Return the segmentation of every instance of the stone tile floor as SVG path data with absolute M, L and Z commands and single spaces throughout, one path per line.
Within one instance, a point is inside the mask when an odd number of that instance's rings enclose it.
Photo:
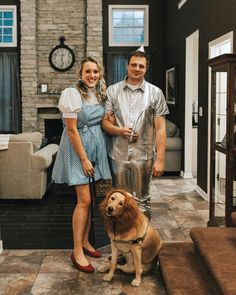
M 96 272 L 93 274 L 87 274 L 80 272 L 73 268 L 70 261 L 70 256 L 71 250 L 4 250 L 0 256 L 0 295 L 40 295 L 44 294 L 53 295 L 65 295 L 69 294 L 90 295 L 97 295 L 101 294 L 108 295 L 150 295 L 162 295 L 166 294 L 158 265 L 151 273 L 143 276 L 141 287 L 137 288 L 130 286 L 133 276 L 118 271 L 111 283 L 103 282 L 102 278 L 103 274 Z M 163 178 L 153 180 L 151 187 L 153 213 L 151 222 L 159 232 L 164 241 L 183 241 L 190 240 L 189 233 L 190 229 L 195 226 L 201 226 L 205 227 L 208 219 L 208 204 L 195 190 L 196 181 L 192 179 L 183 179 L 179 177 L 161 177 Z M 100 259 L 90 259 L 91 263 L 96 267 L 105 259 L 109 256 L 110 250 L 110 245 L 100 249 L 103 255 Z

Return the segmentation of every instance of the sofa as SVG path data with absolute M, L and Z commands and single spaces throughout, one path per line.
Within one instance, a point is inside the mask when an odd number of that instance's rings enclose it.
M 181 162 L 182 144 L 182 140 L 180 137 L 180 131 L 174 123 L 168 120 L 166 120 L 166 121 L 167 143 L 165 161 L 165 172 L 180 172 L 181 170 Z
M 47 174 L 52 164 L 58 149 L 58 144 L 50 144 L 42 148 L 41 149 L 42 139 L 42 134 L 38 132 L 28 132 L 30 133 L 12 134 L 11 133 L 9 141 L 8 148 L 4 150 L 0 150 L 0 199 L 41 199 L 45 193 L 47 188 Z

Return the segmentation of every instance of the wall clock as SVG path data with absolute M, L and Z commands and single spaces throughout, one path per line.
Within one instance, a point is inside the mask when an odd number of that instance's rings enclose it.
M 75 55 L 72 49 L 68 46 L 64 44 L 65 39 L 64 37 L 60 37 L 60 44 L 53 48 L 49 55 L 49 61 L 50 65 L 55 71 L 59 71 L 62 72 L 70 70 L 73 66 L 75 62 Z

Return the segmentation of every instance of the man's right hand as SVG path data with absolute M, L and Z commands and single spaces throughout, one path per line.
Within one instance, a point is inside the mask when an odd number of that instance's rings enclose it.
M 133 131 L 131 127 L 121 127 L 120 130 L 120 136 L 124 138 L 125 139 L 130 140 L 132 142 L 136 142 L 138 139 L 138 133 L 133 133 Z

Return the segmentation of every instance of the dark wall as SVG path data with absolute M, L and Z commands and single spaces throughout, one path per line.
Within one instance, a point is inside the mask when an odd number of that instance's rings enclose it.
M 199 106 L 203 107 L 203 117 L 199 117 L 198 136 L 198 175 L 197 184 L 205 191 L 207 191 L 207 154 L 208 130 L 208 68 L 206 62 L 208 58 L 208 43 L 213 40 L 233 30 L 236 30 L 236 0 L 190 0 L 185 3 L 180 10 L 178 10 L 176 1 L 170 0 L 165 0 L 164 27 L 164 34 L 165 38 L 164 53 L 164 70 L 176 65 L 178 69 L 178 105 L 175 107 L 170 107 L 170 118 L 179 125 L 182 133 L 182 138 L 184 138 L 184 116 L 185 84 L 185 38 L 198 29 L 199 29 L 199 102 Z M 235 40 L 234 47 L 235 49 Z
M 151 74 L 152 80 L 151 82 L 161 88 L 162 88 L 163 84 L 163 53 L 164 35 L 164 31 L 163 27 L 164 17 L 163 13 L 164 9 L 163 0 L 150 0 L 152 1 L 142 0 L 104 0 L 103 3 L 103 26 L 104 30 L 103 34 L 104 56 L 109 52 L 124 51 L 131 52 L 137 49 L 137 47 L 122 47 L 124 48 L 116 47 L 108 47 L 108 6 L 109 4 L 113 5 L 117 4 L 118 5 L 149 5 L 149 47 L 145 47 L 146 50 L 150 52 L 150 57 L 152 72 Z M 106 59 L 104 57 L 104 62 Z

